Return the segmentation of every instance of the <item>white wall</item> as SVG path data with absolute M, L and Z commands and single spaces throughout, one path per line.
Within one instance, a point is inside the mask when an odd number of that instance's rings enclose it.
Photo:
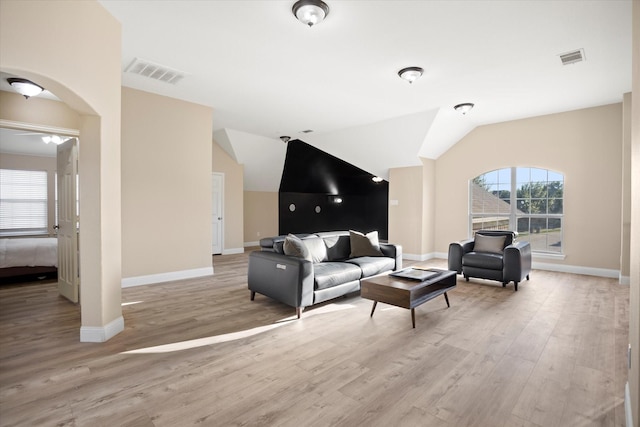
M 211 159 L 212 108 L 128 88 L 122 88 L 122 257 L 123 285 L 142 284 L 212 274 L 211 243 L 212 228 L 211 219 Z
M 617 278 L 620 267 L 622 176 L 620 172 L 622 155 L 622 104 L 603 106 L 477 127 L 436 161 L 436 195 L 435 199 L 436 219 L 435 247 L 437 252 L 447 252 L 448 243 L 468 237 L 468 181 L 485 172 L 510 166 L 537 167 L 561 172 L 565 179 L 563 233 L 563 249 L 565 260 L 544 259 L 546 264 L 575 266 L 594 269 Z

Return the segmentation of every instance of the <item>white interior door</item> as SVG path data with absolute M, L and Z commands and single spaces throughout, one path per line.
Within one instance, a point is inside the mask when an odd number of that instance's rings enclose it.
M 73 138 L 57 146 L 57 177 L 58 209 L 58 286 L 59 294 L 75 303 L 79 301 L 78 241 L 77 187 L 77 139 Z
M 221 254 L 223 247 L 223 200 L 224 178 L 224 173 L 213 173 L 212 176 L 212 254 Z

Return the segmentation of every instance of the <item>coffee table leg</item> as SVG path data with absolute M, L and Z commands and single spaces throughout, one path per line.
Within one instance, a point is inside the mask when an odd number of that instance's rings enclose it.
M 413 328 L 415 328 L 415 309 L 412 308 L 411 310 L 412 324 Z
M 450 307 L 449 301 L 448 298 L 447 294 L 445 291 L 444 295 L 448 308 Z
M 370 316 L 371 317 L 373 316 L 377 303 L 377 301 L 374 301 L 373 304 Z

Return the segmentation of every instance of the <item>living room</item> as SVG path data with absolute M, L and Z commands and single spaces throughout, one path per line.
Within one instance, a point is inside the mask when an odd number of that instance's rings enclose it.
M 115 19 L 95 5 L 70 3 L 53 6 L 34 2 L 30 4 L 2 1 L 2 71 L 37 80 L 65 101 L 76 114 L 82 135 L 81 180 L 81 207 L 85 236 L 81 236 L 83 281 L 82 327 L 103 329 L 110 339 L 111 323 L 121 316 L 122 283 L 129 278 L 152 278 L 175 272 L 210 274 L 210 172 L 225 171 L 225 217 L 224 248 L 232 254 L 262 236 L 279 234 L 272 217 L 270 228 L 248 222 L 247 206 L 276 205 L 278 192 L 244 191 L 243 165 L 234 160 L 219 144 L 211 144 L 213 108 L 121 86 L 120 28 Z M 468 180 L 490 170 L 519 165 L 537 166 L 565 173 L 566 191 L 563 246 L 566 250 L 564 260 L 552 257 L 534 259 L 540 269 L 609 278 L 628 278 L 632 290 L 637 288 L 633 262 L 624 273 L 622 264 L 623 196 L 629 182 L 622 177 L 623 140 L 635 124 L 629 111 L 634 100 L 620 92 L 620 102 L 479 126 L 437 159 L 422 159 L 422 165 L 388 168 L 389 198 L 399 202 L 389 208 L 389 240 L 403 244 L 404 251 L 417 261 L 444 257 L 448 243 L 468 236 Z M 2 119 L 39 124 L 48 119 L 30 118 L 27 111 L 10 107 L 5 102 L 35 103 L 39 99 L 23 100 L 2 92 Z M 72 29 L 49 38 L 39 31 L 52 18 Z M 87 35 L 86 40 L 101 40 L 101 49 L 79 43 L 76 31 Z M 284 144 L 276 138 L 269 142 L 275 151 L 284 149 Z M 189 150 L 175 150 L 180 141 L 190 141 Z M 60 57 L 66 59 L 64 70 L 55 65 Z M 17 16 L 45 16 L 38 18 L 17 20 Z

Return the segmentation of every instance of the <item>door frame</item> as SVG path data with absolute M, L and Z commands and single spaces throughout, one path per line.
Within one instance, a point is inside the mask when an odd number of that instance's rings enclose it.
M 77 129 L 66 128 L 23 122 L 0 119 L 0 128 L 47 134 L 54 134 L 56 135 L 72 137 L 76 139 L 76 148 L 78 154 L 79 152 L 79 139 L 80 131 Z M 79 266 L 79 251 L 76 255 L 76 266 Z M 52 224 L 48 224 L 48 229 L 50 233 Z M 80 273 L 78 270 L 78 280 L 80 280 Z M 79 168 L 77 168 L 78 176 L 80 173 Z M 47 218 L 52 218 L 49 214 Z M 57 173 L 57 166 L 56 168 L 56 175 Z M 56 157 L 56 163 L 57 161 L 57 155 Z
M 224 195 L 225 173 L 221 172 L 212 172 L 212 189 L 211 193 L 213 198 L 213 181 L 214 177 L 220 177 L 220 209 L 222 213 L 220 221 L 221 226 L 220 227 L 220 254 L 224 254 L 224 220 L 225 222 L 224 213 Z M 212 254 L 213 256 L 213 240 L 211 241 Z M 212 203 L 212 215 L 213 213 L 213 201 Z M 213 223 L 212 225 L 212 236 L 213 234 Z

